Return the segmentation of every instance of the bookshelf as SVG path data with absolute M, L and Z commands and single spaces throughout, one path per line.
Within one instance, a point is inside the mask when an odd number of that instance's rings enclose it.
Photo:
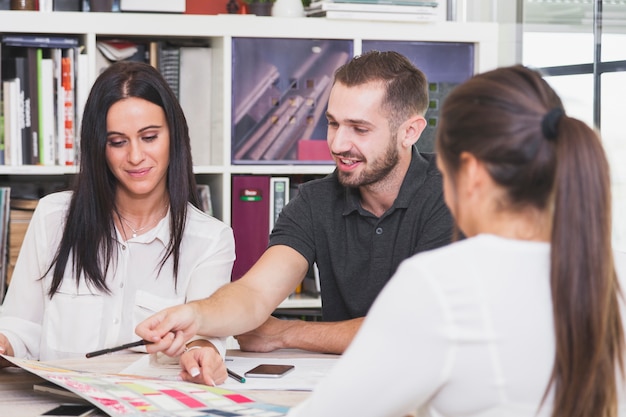
M 497 23 L 467 22 L 433 22 L 425 23 L 346 21 L 317 18 L 270 17 L 247 15 L 206 15 L 125 13 L 0 11 L 0 34 L 70 35 L 79 37 L 86 58 L 87 68 L 85 72 L 89 86 L 97 75 L 97 44 L 98 40 L 116 38 L 142 40 L 157 40 L 202 41 L 211 47 L 211 56 L 209 106 L 210 129 L 204 138 L 195 138 L 207 142 L 210 155 L 194 155 L 194 160 L 208 161 L 194 167 L 198 182 L 210 185 L 213 204 L 214 216 L 232 225 L 231 206 L 232 178 L 237 175 L 306 176 L 323 176 L 333 171 L 332 160 L 325 163 L 292 163 L 288 160 L 239 163 L 233 161 L 233 84 L 232 80 L 234 48 L 240 38 L 259 38 L 330 41 L 347 42 L 353 54 L 359 54 L 369 42 L 401 42 L 467 43 L 473 45 L 472 71 L 481 72 L 498 66 L 499 30 Z M 43 179 L 67 182 L 77 170 L 76 166 L 0 166 L 0 183 L 36 183 Z M 297 301 L 291 300 L 286 306 L 299 308 Z M 287 57 L 294 52 L 286 48 L 281 52 Z M 303 307 L 311 307 L 311 300 L 305 300 Z

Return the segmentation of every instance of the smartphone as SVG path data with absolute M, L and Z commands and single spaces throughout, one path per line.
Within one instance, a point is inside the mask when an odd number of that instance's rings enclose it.
M 261 364 L 246 372 L 244 376 L 252 378 L 256 377 L 261 378 L 276 378 L 281 377 L 296 368 L 292 365 L 274 364 Z
M 53 416 L 76 417 L 80 417 L 87 416 L 91 415 L 97 411 L 97 408 L 92 405 L 88 404 L 63 404 L 56 407 L 41 414 L 41 416 Z

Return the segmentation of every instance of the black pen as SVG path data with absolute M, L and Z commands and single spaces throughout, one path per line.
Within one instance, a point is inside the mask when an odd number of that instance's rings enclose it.
M 115 347 L 96 351 L 87 353 L 85 357 L 90 358 L 118 351 L 127 349 L 152 343 L 148 341 L 144 340 L 140 340 L 138 341 L 122 345 Z
M 234 372 L 227 368 L 227 370 L 228 376 L 232 378 L 241 383 L 245 383 L 246 381 L 247 380 L 243 377 Z

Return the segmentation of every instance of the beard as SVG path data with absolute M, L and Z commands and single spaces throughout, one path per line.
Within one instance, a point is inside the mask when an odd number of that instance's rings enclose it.
M 338 171 L 338 181 L 344 186 L 352 188 L 357 188 L 361 186 L 365 186 L 380 182 L 388 176 L 398 164 L 399 158 L 399 153 L 396 144 L 395 135 L 389 142 L 388 146 L 383 155 L 369 162 L 365 160 L 367 163 L 364 169 L 358 173 L 356 172 L 350 172 Z M 352 155 L 342 155 L 347 157 Z

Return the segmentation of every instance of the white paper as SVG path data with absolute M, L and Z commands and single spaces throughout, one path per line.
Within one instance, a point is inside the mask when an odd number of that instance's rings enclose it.
M 296 366 L 294 370 L 279 378 L 252 378 L 246 377 L 246 383 L 241 383 L 229 377 L 221 386 L 228 389 L 239 390 L 282 390 L 311 391 L 330 371 L 339 357 L 332 356 L 328 358 L 282 358 L 226 356 L 226 365 L 228 369 L 242 376 L 249 370 L 260 364 L 266 363 L 271 364 L 288 364 Z M 171 379 L 179 379 L 180 368 L 176 360 L 160 355 L 142 355 L 142 357 L 126 368 L 120 373 Z

